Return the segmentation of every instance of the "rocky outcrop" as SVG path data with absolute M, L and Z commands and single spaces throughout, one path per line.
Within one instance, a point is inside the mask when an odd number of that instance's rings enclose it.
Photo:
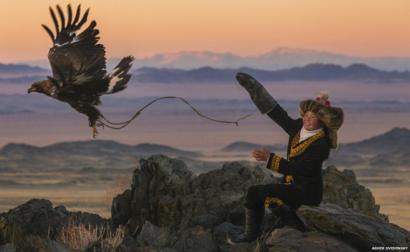
M 285 228 L 277 229 L 270 233 L 264 243 L 265 249 L 267 251 L 304 251 L 308 252 L 323 251 L 335 251 L 352 252 L 357 250 L 348 244 L 334 236 L 328 235 L 324 233 L 314 231 L 305 233 L 299 231 L 288 227 L 283 227 Z
M 263 231 L 257 241 L 233 246 L 227 243 L 226 237 L 228 233 L 243 232 L 244 211 L 243 206 L 247 190 L 251 185 L 271 183 L 279 181 L 267 169 L 247 162 L 227 162 L 219 169 L 198 175 L 193 174 L 182 161 L 159 155 L 145 159 L 141 159 L 139 167 L 134 171 L 131 187 L 113 199 L 111 223 L 117 226 L 123 226 L 126 234 L 119 245 L 113 246 L 104 239 L 89 246 L 87 251 L 99 250 L 121 252 L 150 251 L 174 252 L 183 251 L 352 251 L 368 251 L 373 246 L 410 246 L 410 236 L 408 231 L 388 222 L 387 218 L 381 214 L 370 191 L 357 183 L 353 172 L 346 170 L 342 172 L 333 167 L 329 167 L 323 171 L 325 192 L 322 204 L 318 207 L 302 206 L 297 211 L 298 216 L 306 223 L 307 232 L 303 233 L 291 227 L 274 228 L 277 219 L 268 209 L 264 220 Z M 29 251 L 60 251 L 53 248 L 60 246 L 61 251 L 71 251 L 55 240 L 57 234 L 69 219 L 75 218 L 79 223 L 90 223 L 94 225 L 107 224 L 108 220 L 87 213 L 71 213 L 61 206 L 53 208 L 51 202 L 44 200 L 33 200 L 0 215 L 0 248 L 12 252 L 15 244 Z M 33 250 L 32 246 L 38 246 L 44 250 Z
M 62 251 L 62 245 L 54 240 L 57 239 L 61 229 L 69 223 L 82 223 L 86 225 L 98 226 L 105 226 L 110 225 L 108 221 L 95 214 L 76 212 L 68 212 L 64 206 L 58 206 L 53 208 L 52 204 L 49 200 L 43 199 L 33 199 L 5 213 L 0 214 L 0 245 L 11 243 L 16 246 L 17 251 L 36 251 L 31 248 L 44 248 L 39 251 Z
M 129 224 L 130 230 L 134 230 L 146 221 L 158 226 L 179 229 L 198 225 L 208 228 L 213 227 L 227 220 L 238 225 L 243 222 L 243 210 L 244 196 L 248 187 L 254 184 L 269 183 L 275 179 L 259 166 L 252 167 L 246 166 L 238 162 L 227 163 L 220 169 L 196 176 L 191 173 L 183 162 L 163 156 L 154 156 L 146 160 L 141 160 L 139 168 L 135 170 L 130 192 L 125 192 L 114 199 L 112 207 L 113 222 L 117 224 Z
M 348 209 L 342 207 L 334 204 L 323 204 L 319 207 L 302 206 L 298 211 L 299 215 L 303 217 L 308 227 L 312 230 L 314 230 L 337 237 L 357 248 L 361 250 L 371 250 L 371 246 L 407 246 L 410 237 L 408 231 L 393 224 L 387 222 L 376 217 L 367 215 L 350 208 Z
M 393 246 L 409 246 L 409 232 L 389 222 L 387 218 L 379 212 L 379 207 L 368 189 L 358 184 L 353 172 L 346 170 L 342 172 L 333 167 L 329 167 L 323 171 L 325 191 L 323 203 L 318 207 L 302 206 L 297 212 L 308 228 L 308 232 L 303 233 L 290 227 L 272 230 L 274 217 L 265 215 L 265 230 L 257 242 L 233 247 L 226 242 L 226 234 L 242 231 L 244 198 L 247 190 L 251 185 L 269 183 L 277 181 L 265 168 L 241 162 L 225 163 L 221 169 L 195 176 L 188 170 L 183 162 L 162 156 L 153 156 L 148 159 L 141 160 L 140 167 L 135 170 L 131 188 L 114 199 L 112 209 L 113 222 L 128 226 L 129 240 L 133 240 L 135 247 L 149 249 L 164 249 L 182 251 L 333 251 L 362 251 L 378 245 Z
M 370 251 L 373 246 L 396 246 L 407 247 L 410 241 L 408 231 L 378 218 L 360 213 L 352 209 L 347 209 L 334 204 L 326 203 L 316 207 L 303 206 L 298 209 L 297 214 L 305 223 L 308 231 L 303 233 L 291 227 L 286 226 L 278 229 L 273 228 L 275 220 L 274 216 L 270 215 L 265 215 L 265 221 L 262 234 L 257 241 L 251 244 L 243 244 L 239 246 L 240 251 L 350 251 Z M 219 247 L 220 251 L 237 251 L 238 247 L 232 247 L 227 243 L 225 238 L 228 233 L 235 233 L 243 231 L 242 227 L 225 222 L 214 229 L 213 234 L 217 237 L 215 240 Z
M 375 200 L 370 190 L 357 182 L 354 172 L 351 170 L 338 171 L 334 166 L 329 166 L 323 173 L 324 186 L 323 203 L 332 203 L 340 206 L 344 208 L 350 208 L 367 215 L 382 219 L 388 221 L 388 216 L 379 213 L 380 206 L 375 203 Z
M 4 245 L 0 245 L 0 252 L 26 252 L 30 251 L 37 252 L 78 252 L 68 247 L 64 244 L 58 241 L 48 239 L 44 239 L 37 236 L 27 236 L 22 243 L 14 245 L 15 244 L 9 243 Z
M 46 238 L 55 236 L 57 234 L 61 221 L 66 215 L 65 208 L 58 208 L 54 209 L 50 201 L 42 199 L 34 199 L 6 213 L 0 215 L 0 242 L 5 243 L 11 242 L 16 243 L 22 242 L 19 240 L 30 235 L 37 236 L 41 238 Z

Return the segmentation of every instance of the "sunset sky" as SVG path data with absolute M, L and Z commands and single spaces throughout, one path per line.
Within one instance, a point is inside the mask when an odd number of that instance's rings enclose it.
M 106 46 L 108 57 L 116 57 L 131 54 L 137 57 L 151 56 L 157 53 L 199 50 L 209 50 L 217 52 L 230 52 L 244 56 L 261 54 L 278 47 L 313 49 L 358 56 L 410 56 L 410 0 L 404 0 L 268 0 L 133 0 L 96 0 L 79 1 L 21 0 L 7 1 L 1 0 L 0 21 L 0 62 L 15 62 L 29 60 L 44 59 L 51 44 L 48 36 L 41 27 L 42 22 L 53 27 L 47 6 L 58 4 L 65 6 L 70 2 L 74 8 L 80 2 L 83 8 L 91 7 L 90 17 L 96 20 L 101 33 L 101 42 Z

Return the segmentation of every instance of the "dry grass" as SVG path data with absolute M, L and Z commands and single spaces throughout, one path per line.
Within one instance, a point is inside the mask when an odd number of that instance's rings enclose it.
M 70 222 L 69 224 L 63 227 L 58 237 L 58 239 L 67 246 L 75 250 L 83 251 L 92 245 L 99 242 L 101 243 L 102 252 L 109 251 L 114 248 L 118 247 L 122 241 L 124 237 L 124 231 L 122 227 L 118 228 L 114 233 L 111 229 L 103 226 L 87 226 L 83 224 L 75 224 L 74 222 Z
M 109 230 L 106 232 L 105 238 L 104 240 L 114 248 L 117 248 L 121 243 L 122 242 L 125 235 L 125 233 L 124 228 L 120 226 L 114 231 L 116 232 L 111 231 L 111 229 L 107 229 Z

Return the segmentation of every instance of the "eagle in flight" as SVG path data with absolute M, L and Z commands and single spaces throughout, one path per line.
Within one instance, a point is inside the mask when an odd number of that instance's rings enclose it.
M 54 10 L 50 7 L 50 12 L 55 28 L 55 34 L 47 25 L 41 25 L 51 38 L 53 45 L 49 50 L 48 57 L 52 71 L 52 76 L 48 76 L 46 80 L 39 81 L 32 84 L 27 93 L 35 92 L 42 93 L 60 101 L 68 103 L 72 107 L 79 112 L 86 115 L 89 121 L 89 125 L 92 129 L 94 139 L 98 133 L 96 127 L 104 125 L 100 121 L 105 118 L 96 107 L 101 103 L 100 98 L 101 95 L 112 94 L 125 89 L 131 76 L 128 72 L 134 59 L 132 56 L 124 57 L 114 69 L 108 74 L 106 68 L 105 48 L 102 44 L 98 44 L 99 36 L 98 38 L 99 31 L 94 20 L 86 28 L 81 31 L 81 28 L 87 21 L 89 10 L 88 8 L 82 16 L 81 11 L 81 5 L 78 5 L 74 16 L 71 5 L 67 5 L 67 19 L 61 7 L 57 4 L 56 9 L 58 14 L 59 20 Z

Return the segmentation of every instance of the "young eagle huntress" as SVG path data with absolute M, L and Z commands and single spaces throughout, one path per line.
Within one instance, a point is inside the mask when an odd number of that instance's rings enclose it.
M 99 39 L 98 35 L 100 31 L 96 28 L 96 22 L 93 20 L 87 28 L 80 32 L 81 27 L 86 23 L 89 13 L 89 9 L 81 16 L 81 5 L 78 5 L 74 18 L 72 9 L 70 5 L 67 6 L 67 11 L 68 17 L 67 21 L 61 8 L 58 4 L 56 8 L 61 22 L 59 22 L 53 9 L 50 7 L 50 12 L 55 28 L 55 35 L 47 25 L 42 25 L 53 41 L 53 47 L 49 50 L 48 57 L 52 71 L 52 77 L 48 76 L 48 79 L 36 82 L 28 89 L 28 93 L 35 92 L 42 93 L 60 101 L 68 103 L 72 107 L 79 112 L 86 115 L 89 121 L 89 126 L 92 127 L 93 137 L 97 135 L 96 127 L 102 125 L 100 120 L 105 118 L 95 106 L 100 104 L 100 96 L 106 94 L 112 94 L 120 91 L 124 89 L 131 76 L 128 72 L 131 66 L 133 60 L 132 56 L 124 57 L 114 69 L 112 72 L 107 74 L 106 69 L 105 47 L 101 44 L 97 44 Z

